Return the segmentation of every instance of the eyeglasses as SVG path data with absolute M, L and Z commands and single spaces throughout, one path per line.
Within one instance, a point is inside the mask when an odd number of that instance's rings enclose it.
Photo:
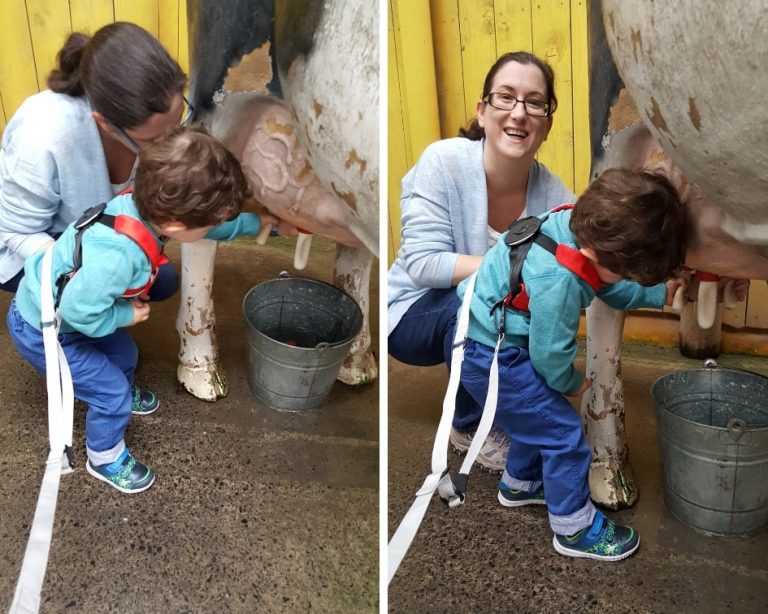
M 487 97 L 486 102 L 496 109 L 507 111 L 511 111 L 515 109 L 518 103 L 523 103 L 525 111 L 529 116 L 544 117 L 550 115 L 550 105 L 543 100 L 535 99 L 520 100 L 510 94 L 506 93 L 492 92 Z
M 141 146 L 125 132 L 125 130 L 114 124 L 111 125 L 113 129 L 129 148 L 133 153 L 137 154 L 141 151 Z M 179 124 L 181 126 L 189 126 L 194 120 L 195 109 L 185 96 L 182 96 L 185 106 L 180 119 Z

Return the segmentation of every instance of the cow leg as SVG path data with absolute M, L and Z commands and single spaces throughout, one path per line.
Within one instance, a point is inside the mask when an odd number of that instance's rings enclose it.
M 191 244 L 182 244 L 181 249 L 182 258 L 181 289 L 180 304 L 176 322 L 176 327 L 180 337 L 179 364 L 177 370 L 177 378 L 187 391 L 199 399 L 212 402 L 228 394 L 229 384 L 225 371 L 219 366 L 219 354 L 215 331 L 215 317 L 212 293 L 214 277 L 214 266 L 217 242 L 209 240 L 202 240 Z
M 591 388 L 583 396 L 581 410 L 586 436 L 592 449 L 593 459 L 590 467 L 589 480 L 592 499 L 596 502 L 612 509 L 631 506 L 636 502 L 638 495 L 635 477 L 630 465 L 625 433 L 623 392 L 621 378 L 621 344 L 624 322 L 624 312 L 613 309 L 597 298 L 587 310 L 587 347 L 586 374 L 592 381 Z
M 363 314 L 363 323 L 361 331 L 355 339 L 338 375 L 337 379 L 346 384 L 355 385 L 368 383 L 377 379 L 378 371 L 376 361 L 371 348 L 371 343 L 369 313 L 369 290 L 370 274 L 374 257 L 367 249 L 349 247 L 339 244 L 337 246 L 334 273 L 334 284 L 352 297 L 359 305 Z

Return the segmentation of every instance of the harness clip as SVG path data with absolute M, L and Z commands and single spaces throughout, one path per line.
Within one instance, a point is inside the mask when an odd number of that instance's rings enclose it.
M 74 457 L 73 450 L 72 446 L 65 445 L 64 450 L 70 468 L 74 469 Z
M 508 227 L 508 231 L 505 238 L 505 244 L 511 247 L 521 244 L 536 236 L 542 224 L 542 220 L 535 216 L 530 216 L 512 222 Z
M 75 223 L 74 225 L 75 229 L 79 230 L 87 227 L 97 220 L 103 213 L 106 207 L 106 203 L 101 203 L 87 209 Z

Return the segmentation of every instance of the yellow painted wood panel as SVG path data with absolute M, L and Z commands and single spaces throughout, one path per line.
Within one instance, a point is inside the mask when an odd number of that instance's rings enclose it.
M 533 49 L 534 54 L 546 60 L 553 68 L 555 75 L 555 88 L 560 103 L 553 117 L 553 126 L 548 137 L 539 152 L 538 159 L 562 179 L 565 184 L 573 190 L 573 147 L 574 143 L 573 122 L 573 82 L 571 72 L 570 3 L 566 0 L 550 0 L 545 3 L 534 3 L 531 14 Z
M 400 26 L 393 31 L 397 49 L 397 70 L 401 103 L 405 129 L 406 153 L 406 163 L 408 167 L 412 166 L 426 146 L 440 138 L 439 119 L 433 55 L 433 41 L 431 37 L 429 0 L 394 0 L 392 3 L 394 19 Z
M 154 35 L 158 36 L 159 27 L 158 4 L 158 0 L 114 0 L 114 9 L 115 21 L 125 21 L 132 22 L 142 27 Z
M 752 281 L 747 303 L 746 326 L 758 328 L 768 328 L 768 284 L 764 281 Z
M 505 53 L 516 51 L 532 52 L 531 7 L 531 0 L 496 0 L 494 4 L 497 57 Z
M 463 85 L 465 93 L 465 123 L 476 116 L 477 103 L 482 94 L 483 83 L 488 70 L 497 58 L 494 6 L 494 0 L 459 0 L 459 23 L 461 40 Z
M 591 167 L 590 123 L 589 100 L 589 54 L 588 31 L 588 0 L 571 0 L 571 45 L 573 128 L 574 180 L 572 189 L 577 196 L 581 194 L 588 184 Z
M 443 138 L 456 136 L 460 127 L 466 126 L 468 120 L 465 110 L 465 101 L 462 62 L 462 47 L 459 23 L 458 3 L 438 0 L 431 3 L 431 22 L 434 50 L 435 71 L 441 134 Z
M 389 60 L 389 77 L 393 86 L 390 90 L 389 98 L 393 116 L 399 118 L 396 126 L 391 121 L 390 160 L 388 174 L 389 200 L 391 208 L 397 211 L 390 233 L 393 243 L 390 254 L 393 258 L 395 237 L 399 237 L 399 187 L 402 176 L 415 162 L 425 147 L 440 138 L 439 119 L 433 55 L 433 42 L 431 34 L 429 0 L 393 0 L 389 3 L 391 18 Z
M 405 130 L 403 120 L 403 112 L 398 74 L 398 48 L 394 32 L 394 20 L 392 3 L 389 3 L 388 36 L 388 111 L 389 115 L 387 136 L 388 140 L 388 163 L 387 172 L 389 233 L 388 234 L 388 261 L 390 265 L 394 260 L 398 246 L 401 226 L 399 205 L 400 179 L 407 171 Z
M 109 23 L 115 21 L 113 1 L 109 0 L 69 0 L 72 31 L 81 32 L 92 34 L 101 27 Z
M 37 78 L 35 70 L 33 49 L 27 22 L 26 6 L 24 0 L 4 0 L 2 15 L 0 22 L 0 92 L 3 98 L 5 114 L 9 121 L 15 111 L 25 98 L 38 91 Z
M 179 32 L 180 28 L 179 17 L 179 0 L 159 0 L 158 7 L 158 38 L 167 51 L 175 58 L 179 58 Z
M 56 65 L 56 57 L 71 31 L 70 13 L 68 0 L 26 0 L 28 22 L 33 48 L 38 87 L 41 91 L 47 88 L 47 79 L 50 72 Z
M 189 75 L 189 46 L 187 12 L 187 4 L 186 0 L 178 0 L 179 4 L 179 40 L 178 55 L 176 58 L 184 72 Z

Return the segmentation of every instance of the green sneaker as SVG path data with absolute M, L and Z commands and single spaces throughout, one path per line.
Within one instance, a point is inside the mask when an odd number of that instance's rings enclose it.
M 546 505 L 546 503 L 543 484 L 533 492 L 515 489 L 510 488 L 502 482 L 499 483 L 498 499 L 499 503 L 506 507 L 515 507 L 536 504 Z
M 155 473 L 150 468 L 136 460 L 126 448 L 117 460 L 111 463 L 96 466 L 89 460 L 86 464 L 87 471 L 96 478 L 109 484 L 121 492 L 129 494 L 141 492 L 149 488 L 155 480 Z
M 591 526 L 569 536 L 561 535 L 554 535 L 553 544 L 556 551 L 566 556 L 609 561 L 616 561 L 624 559 L 633 554 L 639 547 L 639 534 L 630 527 L 619 525 L 605 517 L 602 512 L 597 511 Z
M 132 413 L 138 415 L 147 415 L 156 411 L 160 404 L 158 397 L 152 392 L 147 390 L 143 390 L 135 386 L 131 386 L 132 398 Z

